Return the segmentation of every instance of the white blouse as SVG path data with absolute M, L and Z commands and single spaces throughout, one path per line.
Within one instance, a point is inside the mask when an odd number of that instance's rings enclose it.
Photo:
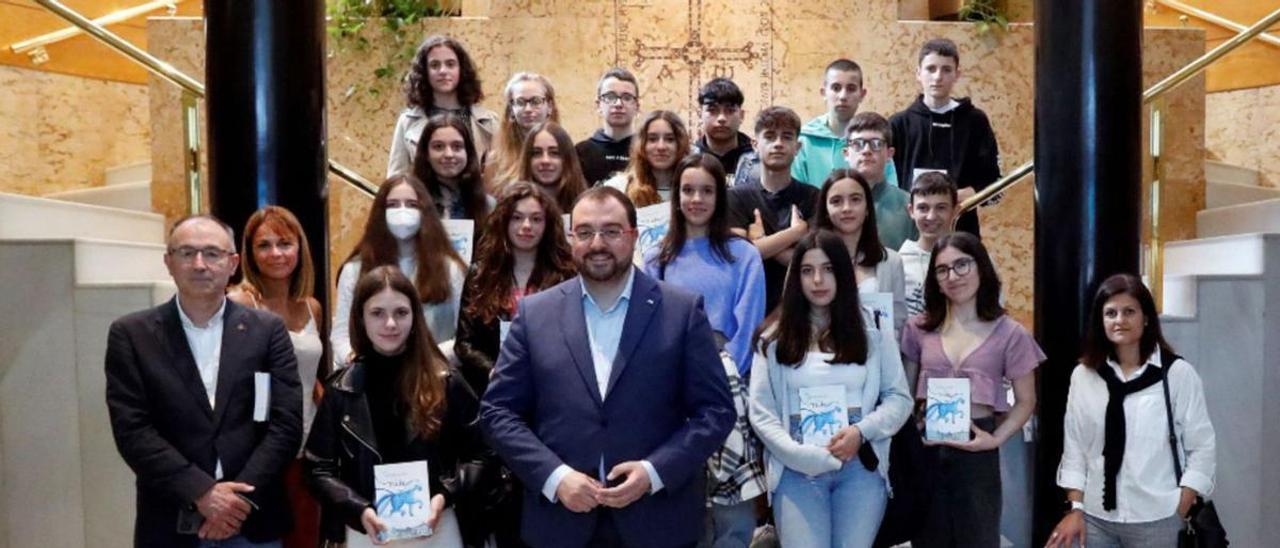
M 1117 479 L 1117 509 L 1109 512 L 1103 509 L 1105 417 L 1109 395 L 1106 383 L 1096 371 L 1082 365 L 1075 368 L 1072 374 L 1064 424 L 1064 449 L 1057 475 L 1057 484 L 1063 488 L 1083 491 L 1085 513 L 1111 522 L 1130 523 L 1148 522 L 1167 518 L 1176 512 L 1183 485 L 1207 497 L 1214 489 L 1215 461 L 1215 436 L 1205 403 L 1201 379 L 1190 364 L 1180 358 L 1169 367 L 1168 381 L 1183 470 L 1182 482 L 1177 482 L 1168 436 L 1168 422 L 1162 385 L 1158 383 L 1125 397 L 1125 448 L 1123 461 Z M 1125 381 L 1136 379 L 1149 367 L 1160 367 L 1160 352 L 1158 347 L 1147 362 Z M 1116 362 L 1108 360 L 1107 367 L 1113 368 L 1118 378 L 1125 379 Z

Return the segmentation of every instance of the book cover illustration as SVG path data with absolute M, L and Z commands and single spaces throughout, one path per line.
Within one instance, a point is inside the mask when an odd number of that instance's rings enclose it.
M 427 523 L 431 516 L 430 493 L 427 462 L 424 460 L 375 466 L 375 509 L 379 518 L 388 526 L 382 540 L 389 541 L 429 536 L 432 532 Z
M 446 219 L 441 221 L 446 230 L 452 246 L 461 257 L 466 264 L 470 264 L 473 252 L 474 242 L 474 220 L 466 219 Z
M 637 209 L 637 239 L 633 259 L 634 265 L 643 266 L 643 254 L 650 248 L 658 246 L 668 230 L 671 216 L 670 204 L 665 202 Z
M 848 418 L 844 385 L 824 385 L 824 386 L 799 387 L 800 410 L 799 421 L 799 441 L 805 445 L 826 447 L 832 437 L 840 430 L 848 425 Z
M 966 378 L 929 378 L 927 382 L 927 401 L 925 413 L 925 438 L 931 441 L 968 441 L 970 437 L 971 414 L 970 409 L 970 380 Z

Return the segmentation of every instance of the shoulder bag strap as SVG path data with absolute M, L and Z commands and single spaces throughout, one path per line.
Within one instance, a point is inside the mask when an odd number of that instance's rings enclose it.
M 1182 472 L 1182 468 L 1179 454 L 1177 436 L 1175 431 L 1170 394 L 1168 383 L 1168 378 L 1171 366 L 1180 357 L 1167 353 L 1162 353 L 1161 359 L 1162 363 L 1162 384 L 1165 401 L 1165 406 L 1169 432 L 1169 441 L 1175 468 L 1176 479 L 1180 483 Z

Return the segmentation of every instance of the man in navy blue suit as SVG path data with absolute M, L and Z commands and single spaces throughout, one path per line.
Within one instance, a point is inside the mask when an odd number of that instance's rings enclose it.
M 727 381 L 699 296 L 653 280 L 631 265 L 637 235 L 635 208 L 623 192 L 602 185 L 580 196 L 571 213 L 573 255 L 580 276 L 522 300 L 482 402 L 480 419 L 489 442 L 526 485 L 521 530 L 523 540 L 535 547 L 633 546 L 656 547 L 693 546 L 699 536 L 705 510 L 704 463 L 727 436 L 736 417 Z

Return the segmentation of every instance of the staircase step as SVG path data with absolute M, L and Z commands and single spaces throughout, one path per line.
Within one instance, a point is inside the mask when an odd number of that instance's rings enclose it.
M 139 182 L 149 182 L 152 178 L 152 166 L 150 162 L 143 162 L 139 163 L 109 168 L 105 171 L 105 184 L 109 186 L 120 184 L 134 183 Z
M 75 239 L 75 283 L 80 284 L 103 282 L 149 282 L 170 279 L 163 261 L 165 246 L 161 244 L 140 243 L 90 239 Z
M 1280 199 L 1271 199 L 1256 202 L 1202 210 L 1197 213 L 1197 236 L 1201 238 L 1236 234 L 1257 233 L 1280 233 Z
M 1211 160 L 1205 160 L 1205 171 L 1206 181 L 1213 183 L 1228 183 L 1241 185 L 1258 186 L 1260 177 L 1258 170 Z
M 1161 312 L 1166 316 L 1193 317 L 1197 315 L 1197 279 L 1226 276 L 1264 276 L 1267 260 L 1268 241 L 1280 240 L 1280 234 L 1248 233 L 1170 242 L 1163 247 L 1163 268 L 1164 278 Z
M 1206 182 L 1206 208 L 1210 209 L 1266 200 L 1280 198 L 1280 188 L 1275 188 L 1260 186 L 1218 182 Z
M 162 244 L 165 240 L 164 216 L 158 214 L 8 193 L 0 193 L 0 239 L 17 238 L 89 238 L 143 243 Z
M 151 188 L 149 179 L 144 181 L 120 183 L 106 186 L 60 192 L 44 195 L 47 198 L 139 211 L 151 212 Z M 1279 191 L 1276 197 L 1280 197 Z

